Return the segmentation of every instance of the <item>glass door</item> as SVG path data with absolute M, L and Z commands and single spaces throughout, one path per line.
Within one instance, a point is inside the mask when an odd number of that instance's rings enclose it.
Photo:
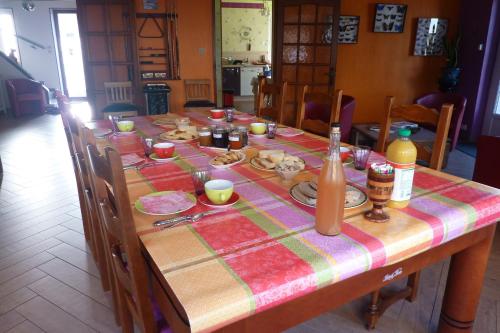
M 76 10 L 53 10 L 56 41 L 58 49 L 59 66 L 61 81 L 64 93 L 71 99 L 82 99 L 86 98 L 86 87 L 81 45 Z
M 326 93 L 332 93 L 335 83 L 338 26 L 340 10 L 340 0 L 317 0 L 313 1 L 297 0 L 277 0 L 277 18 L 275 38 L 276 55 L 272 70 L 277 74 L 273 77 L 278 82 L 286 81 L 288 85 L 288 90 L 284 112 L 284 123 L 289 124 L 295 124 L 295 120 L 300 94 L 304 85 L 308 85 L 311 92 Z

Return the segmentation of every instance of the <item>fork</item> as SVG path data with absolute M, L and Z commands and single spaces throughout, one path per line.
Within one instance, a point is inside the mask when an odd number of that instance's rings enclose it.
M 219 212 L 215 210 L 211 211 L 199 213 L 188 215 L 180 216 L 164 220 L 160 220 L 153 223 L 153 226 L 158 227 L 162 227 L 162 229 L 170 228 L 184 222 L 188 222 L 193 223 L 198 221 L 202 218 L 216 213 Z

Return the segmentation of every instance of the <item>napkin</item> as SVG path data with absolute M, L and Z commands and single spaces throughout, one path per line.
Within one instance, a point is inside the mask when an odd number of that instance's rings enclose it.
M 156 196 L 143 196 L 139 198 L 140 202 L 142 203 L 144 211 L 148 213 L 159 214 L 163 214 L 167 215 L 186 210 L 190 208 L 194 205 L 193 201 L 188 197 L 187 193 L 180 191 L 174 191 Z

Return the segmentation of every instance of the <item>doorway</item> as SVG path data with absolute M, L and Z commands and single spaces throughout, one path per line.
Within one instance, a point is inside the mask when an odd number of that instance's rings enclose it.
M 61 84 L 64 94 L 72 100 L 82 100 L 86 99 L 86 88 L 82 52 L 76 10 L 53 10 L 54 33 L 56 41 L 60 78 Z
M 489 89 L 487 104 L 482 133 L 485 135 L 494 136 L 500 136 L 500 42 L 497 50 L 495 63 L 491 79 L 490 90 Z

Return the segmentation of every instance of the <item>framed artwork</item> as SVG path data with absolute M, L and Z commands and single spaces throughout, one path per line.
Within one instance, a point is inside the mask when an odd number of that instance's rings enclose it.
M 441 56 L 444 50 L 443 39 L 446 35 L 448 26 L 448 19 L 432 18 L 419 18 L 418 21 L 416 36 L 414 51 L 414 56 Z
M 338 44 L 354 44 L 358 42 L 358 34 L 359 30 L 360 16 L 340 16 L 339 21 Z
M 158 0 L 143 0 L 143 8 L 146 10 L 154 10 L 158 9 Z
M 392 33 L 402 33 L 404 30 L 405 19 L 407 10 L 407 5 L 399 4 L 387 4 L 377 3 L 376 7 L 373 32 Z

